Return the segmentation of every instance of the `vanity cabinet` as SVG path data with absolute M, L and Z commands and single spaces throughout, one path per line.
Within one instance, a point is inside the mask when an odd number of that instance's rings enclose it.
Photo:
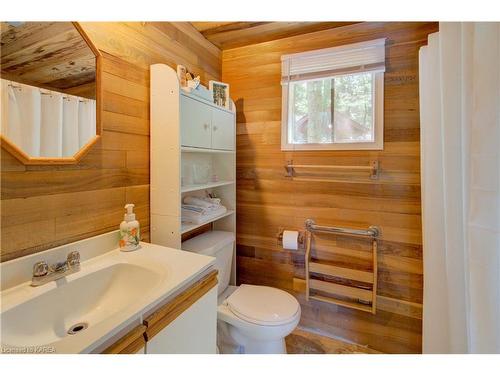
M 216 354 L 217 313 L 217 271 L 213 270 L 187 287 L 174 297 L 146 317 L 141 325 L 137 326 L 106 349 L 101 353 L 108 354 Z
M 149 332 L 146 332 L 148 339 L 146 346 L 146 354 L 216 354 L 216 348 L 217 294 L 217 287 L 213 287 L 212 289 L 159 332 L 155 333 L 151 338 L 148 336 Z
M 144 335 L 146 342 L 146 354 L 216 354 L 217 302 L 217 271 L 214 270 L 198 281 L 190 286 L 177 296 L 146 318 L 143 322 L 146 328 Z

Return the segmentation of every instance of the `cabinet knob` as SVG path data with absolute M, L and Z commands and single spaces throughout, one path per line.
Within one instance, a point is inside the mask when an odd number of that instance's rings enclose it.
M 204 129 L 208 129 L 209 128 L 209 124 L 205 123 L 204 125 Z
M 213 130 L 216 131 L 217 130 L 217 126 L 213 126 Z

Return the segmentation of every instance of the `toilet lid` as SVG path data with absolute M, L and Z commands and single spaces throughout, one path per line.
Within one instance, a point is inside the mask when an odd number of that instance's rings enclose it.
M 226 304 L 234 314 L 240 318 L 249 322 L 261 325 L 278 325 L 285 324 L 295 319 L 297 313 L 299 309 L 299 305 L 297 301 L 291 294 L 276 288 L 243 284 L 238 289 L 231 294 L 226 300 Z

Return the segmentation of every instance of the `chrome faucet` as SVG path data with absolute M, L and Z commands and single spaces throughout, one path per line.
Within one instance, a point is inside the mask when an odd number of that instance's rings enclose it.
M 80 269 L 80 255 L 78 251 L 71 251 L 67 256 L 67 260 L 65 261 L 56 263 L 50 266 L 44 261 L 40 261 L 35 263 L 33 267 L 33 271 L 31 287 L 32 285 L 34 287 L 43 285 L 51 281 L 54 281 L 61 278 L 79 271 Z

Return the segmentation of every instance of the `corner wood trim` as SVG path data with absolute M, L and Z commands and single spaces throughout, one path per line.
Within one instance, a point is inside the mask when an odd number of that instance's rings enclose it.
M 175 297 L 144 320 L 144 324 L 146 328 L 144 335 L 146 342 L 150 340 L 204 295 L 217 285 L 217 270 L 213 270 L 207 275 L 190 286 L 185 290 Z
M 144 335 L 146 328 L 145 326 L 141 324 L 135 328 L 130 332 L 109 347 L 103 351 L 103 354 L 133 354 L 135 353 L 145 346 L 146 341 Z

